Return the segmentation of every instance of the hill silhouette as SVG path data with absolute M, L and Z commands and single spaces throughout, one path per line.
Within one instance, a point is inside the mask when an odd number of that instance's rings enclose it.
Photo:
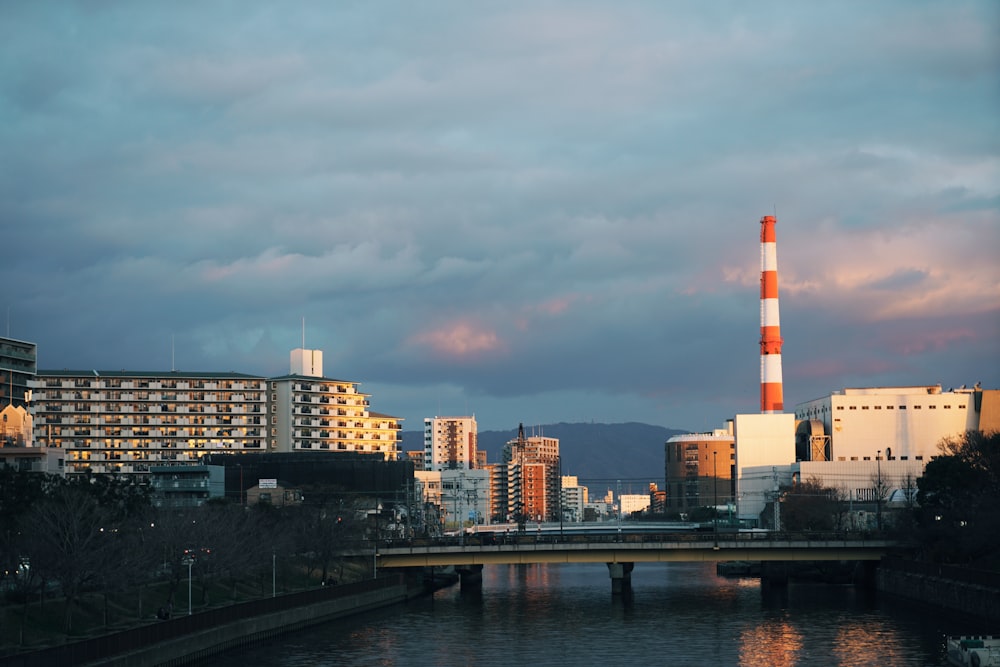
M 605 488 L 614 488 L 620 479 L 623 493 L 644 493 L 648 488 L 649 482 L 656 482 L 662 489 L 664 480 L 664 444 L 670 437 L 687 431 L 634 422 L 613 424 L 595 423 L 562 423 L 525 427 L 525 436 L 540 435 L 559 439 L 563 474 L 577 476 L 582 484 L 590 486 L 592 494 L 600 492 Z M 517 437 L 517 428 L 504 431 L 478 431 L 479 449 L 487 451 L 487 461 L 491 463 L 499 462 L 504 444 Z M 402 431 L 402 447 L 404 451 L 422 450 L 423 446 L 423 431 Z

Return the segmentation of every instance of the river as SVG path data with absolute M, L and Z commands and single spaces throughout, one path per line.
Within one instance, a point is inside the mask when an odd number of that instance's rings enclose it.
M 763 667 L 893 665 L 944 665 L 943 635 L 987 632 L 968 618 L 845 586 L 798 583 L 763 593 L 758 579 L 717 577 L 713 563 L 637 564 L 632 574 L 632 599 L 612 598 L 606 565 L 582 564 L 486 566 L 481 592 L 461 591 L 458 585 L 397 607 L 315 627 L 203 663 L 219 667 L 243 667 L 251 663 L 270 667 L 343 666 L 470 666 L 479 667 L 557 665 L 616 667 L 620 665 L 693 665 Z

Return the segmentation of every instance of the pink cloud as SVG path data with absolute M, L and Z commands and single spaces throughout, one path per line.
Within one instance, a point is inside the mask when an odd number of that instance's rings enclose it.
M 502 351 L 505 347 L 496 332 L 472 323 L 463 321 L 446 324 L 436 329 L 417 334 L 411 338 L 410 343 L 429 348 L 439 356 L 454 358 L 468 358 L 485 353 Z
M 558 315 L 566 312 L 569 308 L 578 298 L 576 295 L 568 295 L 570 296 L 559 297 L 551 299 L 536 306 L 538 311 L 551 316 Z
M 975 331 L 965 328 L 960 328 L 951 330 L 922 332 L 918 335 L 914 334 L 891 342 L 892 346 L 896 348 L 899 353 L 906 355 L 919 354 L 931 350 L 938 350 L 945 349 L 958 341 L 975 340 L 977 336 Z

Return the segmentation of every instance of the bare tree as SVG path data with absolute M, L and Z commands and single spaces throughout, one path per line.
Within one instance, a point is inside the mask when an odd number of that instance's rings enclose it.
M 56 489 L 25 516 L 24 532 L 28 537 L 31 567 L 36 568 L 44 578 L 58 582 L 66 600 L 65 631 L 71 633 L 73 609 L 85 587 L 97 580 L 102 569 L 108 567 L 107 557 L 114 543 L 108 517 L 94 497 L 77 486 L 65 485 Z
M 869 488 L 871 492 L 872 498 L 876 505 L 876 527 L 880 532 L 883 528 L 883 507 L 888 496 L 891 488 L 888 477 L 879 470 L 871 475 Z

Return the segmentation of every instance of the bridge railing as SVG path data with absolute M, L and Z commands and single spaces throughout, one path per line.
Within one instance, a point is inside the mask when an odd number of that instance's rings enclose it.
M 624 530 L 620 533 L 561 533 L 556 532 L 534 533 L 530 531 L 502 533 L 496 531 L 432 537 L 394 538 L 384 538 L 377 541 L 367 540 L 356 546 L 362 551 L 389 549 L 460 547 L 500 547 L 508 545 L 639 544 L 664 543 L 689 543 L 710 541 L 745 542 L 841 542 L 863 543 L 874 540 L 883 541 L 889 539 L 887 535 L 874 532 L 793 532 L 756 531 L 750 532 L 721 531 L 717 533 L 711 531 L 673 532 L 655 533 L 643 532 L 633 533 Z

